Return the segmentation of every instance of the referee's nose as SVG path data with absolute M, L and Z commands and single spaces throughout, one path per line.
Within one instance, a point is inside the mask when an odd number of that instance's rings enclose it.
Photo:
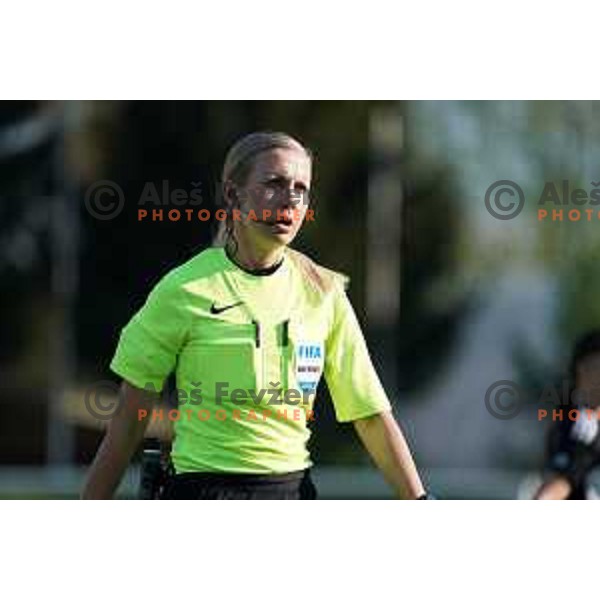
M 269 209 L 273 211 L 282 211 L 294 209 L 298 205 L 297 196 L 297 191 L 292 187 L 286 187 L 278 190 L 277 193 L 270 198 L 263 204 L 263 208 Z

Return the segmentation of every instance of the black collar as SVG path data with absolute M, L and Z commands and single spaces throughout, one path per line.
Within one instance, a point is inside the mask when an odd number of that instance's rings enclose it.
M 246 273 L 256 276 L 267 276 L 272 274 L 276 272 L 280 267 L 284 261 L 284 257 L 272 265 L 255 269 L 250 269 L 238 263 L 231 255 L 227 247 L 226 246 L 224 250 L 227 258 L 238 268 Z

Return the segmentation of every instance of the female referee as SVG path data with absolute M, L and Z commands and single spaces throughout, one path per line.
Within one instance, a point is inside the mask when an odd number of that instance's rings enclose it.
M 346 294 L 347 277 L 318 265 L 289 246 L 307 216 L 313 161 L 310 151 L 286 133 L 257 132 L 242 138 L 230 149 L 223 168 L 222 187 L 226 218 L 216 244 L 167 274 L 151 292 L 145 304 L 122 331 L 111 369 L 123 378 L 121 410 L 113 418 L 89 472 L 81 498 L 94 499 L 111 498 L 151 418 L 160 418 L 146 389 L 161 390 L 168 375 L 175 371 L 179 401 L 171 459 L 174 470 L 161 497 L 168 499 L 315 499 L 316 491 L 310 477 L 311 460 L 307 448 L 316 387 L 323 373 L 330 389 L 337 421 L 352 422 L 366 449 L 400 499 L 428 499 L 404 437 L 391 412 L 390 404 L 371 362 L 355 313 Z

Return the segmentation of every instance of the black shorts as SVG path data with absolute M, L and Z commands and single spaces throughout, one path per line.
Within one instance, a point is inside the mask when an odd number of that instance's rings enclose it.
M 263 474 L 227 474 L 205 473 L 185 473 L 171 476 L 166 483 L 161 498 L 168 500 L 200 499 L 207 500 L 243 499 L 248 500 L 303 500 L 316 499 L 317 494 L 308 469 L 301 471 L 277 475 Z

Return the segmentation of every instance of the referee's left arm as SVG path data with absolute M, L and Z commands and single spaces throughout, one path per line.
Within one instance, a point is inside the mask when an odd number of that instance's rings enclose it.
M 335 297 L 333 320 L 326 344 L 325 359 L 325 375 L 333 402 L 337 420 L 341 422 L 352 422 L 364 446 L 399 498 L 414 499 L 424 495 L 424 489 L 403 434 L 392 413 L 391 405 L 372 363 L 358 320 L 345 290 L 338 289 Z
M 391 411 L 386 411 L 379 414 L 353 421 L 354 426 L 363 444 L 380 471 L 399 497 L 405 499 L 416 499 L 424 495 L 425 491 L 407 443 L 402 432 Z

